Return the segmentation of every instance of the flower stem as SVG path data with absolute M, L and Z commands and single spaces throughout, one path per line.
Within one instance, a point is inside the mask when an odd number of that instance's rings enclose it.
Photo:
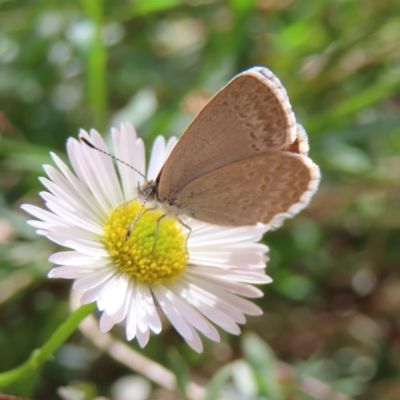
M 101 30 L 103 22 L 103 0 L 81 0 L 87 16 L 93 23 L 95 27 L 94 35 L 89 47 L 87 57 L 87 71 L 86 71 L 88 91 L 89 102 L 94 114 L 94 124 L 102 130 L 106 125 L 107 97 L 106 80 L 106 76 L 107 53 L 101 35 Z
M 95 308 L 95 302 L 87 305 L 82 306 L 73 313 L 54 333 L 42 347 L 33 351 L 27 361 L 26 361 L 21 365 L 9 371 L 0 374 L 0 388 L 4 387 L 10 384 L 21 380 L 38 369 L 37 368 L 51 357 L 56 350 L 63 344 L 79 325 L 83 319 L 87 317 Z

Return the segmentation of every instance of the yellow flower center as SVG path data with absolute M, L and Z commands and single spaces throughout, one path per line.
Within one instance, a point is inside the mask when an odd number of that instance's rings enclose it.
M 161 210 L 151 210 L 144 213 L 146 206 L 141 210 L 141 216 L 136 222 L 128 239 L 125 240 L 127 229 L 136 216 L 141 204 L 135 200 L 112 211 L 108 218 L 104 227 L 104 240 L 109 252 L 114 259 L 116 268 L 138 280 L 150 283 L 163 283 L 175 280 L 180 274 L 186 270 L 187 257 L 186 246 L 186 237 L 183 233 L 180 225 L 172 218 L 167 216 L 160 219 L 163 214 Z

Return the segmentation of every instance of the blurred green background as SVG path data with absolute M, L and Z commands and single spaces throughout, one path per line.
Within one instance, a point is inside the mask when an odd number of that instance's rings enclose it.
M 197 356 L 172 329 L 164 329 L 141 353 L 177 373 L 180 391 L 161 388 L 104 353 L 78 331 L 32 378 L 4 391 L 38 399 L 91 399 L 99 395 L 124 399 L 118 390 L 129 380 L 131 399 L 183 399 L 188 380 L 207 388 L 206 399 L 325 400 L 361 399 L 400 400 L 400 2 L 393 0 L 229 0 L 182 0 L 68 1 L 0 0 L 0 371 L 6 371 L 27 359 L 69 314 L 69 281 L 46 279 L 50 264 L 46 258 L 58 248 L 38 235 L 24 221 L 29 218 L 18 207 L 23 203 L 40 204 L 37 192 L 43 189 L 36 177 L 43 175 L 42 164 L 51 162 L 49 150 L 64 156 L 66 138 L 77 135 L 78 129 L 95 127 L 108 138 L 109 127 L 123 121 L 131 121 L 149 148 L 156 135 L 179 136 L 208 99 L 238 73 L 254 65 L 268 66 L 281 80 L 287 90 L 298 120 L 310 134 L 311 158 L 321 166 L 322 183 L 309 208 L 263 239 L 271 248 L 267 270 L 275 282 L 264 287 L 265 297 L 257 301 L 264 311 L 263 317 L 249 318 L 239 339 L 223 332 L 220 345 L 205 340 L 205 352 Z M 80 386 L 87 397 L 71 397 Z M 123 329 L 116 328 L 112 333 L 123 340 Z

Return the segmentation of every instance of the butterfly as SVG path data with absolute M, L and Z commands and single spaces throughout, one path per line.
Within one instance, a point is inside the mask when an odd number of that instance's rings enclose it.
M 145 182 L 139 189 L 145 202 L 155 200 L 168 215 L 185 215 L 204 222 L 225 226 L 253 225 L 260 222 L 274 228 L 280 226 L 284 219 L 294 216 L 307 205 L 318 187 L 320 176 L 319 168 L 308 156 L 309 147 L 306 132 L 296 121 L 286 91 L 277 77 L 265 67 L 253 67 L 235 77 L 210 100 L 195 118 L 170 154 L 155 180 Z

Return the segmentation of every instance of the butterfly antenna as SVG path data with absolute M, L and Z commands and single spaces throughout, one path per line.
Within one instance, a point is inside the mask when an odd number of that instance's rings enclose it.
M 149 196 L 150 196 L 151 192 L 149 192 L 144 199 L 134 219 L 127 229 L 127 231 L 124 239 L 125 239 L 126 242 L 129 238 L 133 229 L 133 228 L 141 215 L 140 215 L 142 210 L 144 207 L 147 201 Z
M 79 139 L 89 147 L 98 151 L 110 157 L 118 162 L 119 162 L 127 166 L 132 169 L 139 174 L 147 181 L 145 175 L 135 168 L 129 164 L 120 159 L 105 151 L 95 146 L 90 142 L 82 136 L 79 136 Z

